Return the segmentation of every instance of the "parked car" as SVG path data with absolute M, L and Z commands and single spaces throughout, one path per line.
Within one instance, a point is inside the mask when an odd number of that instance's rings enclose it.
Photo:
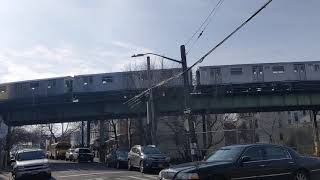
M 127 166 L 128 164 L 128 154 L 129 150 L 125 149 L 117 149 L 109 152 L 105 157 L 105 161 L 108 167 L 114 167 L 119 169 L 120 167 Z
M 51 178 L 51 170 L 48 163 L 48 159 L 46 159 L 45 154 L 42 150 L 38 150 L 27 149 L 16 152 L 14 159 L 11 160 L 12 166 L 12 179 L 17 180 L 15 179 L 25 178 L 25 177 L 29 179 L 30 177 L 42 175 L 49 179 Z
M 89 148 L 76 148 L 73 154 L 73 161 L 81 162 L 82 161 L 87 161 L 85 162 L 89 161 L 93 162 L 94 156 L 94 155 Z
M 71 148 L 67 150 L 66 153 L 66 161 L 69 161 L 67 160 L 72 161 L 73 161 L 74 157 L 74 153 L 75 149 Z
M 137 146 L 133 146 L 128 154 L 128 170 L 132 170 L 132 168 L 139 168 L 140 172 L 144 173 L 146 170 L 157 169 L 161 169 L 169 167 L 170 157 L 167 156 L 162 153 L 161 152 L 157 147 L 150 145 L 146 146 L 136 145 Z
M 250 145 L 234 145 L 221 148 L 200 162 L 196 162 L 178 165 L 161 171 L 159 174 L 159 180 L 183 179 L 188 180 L 192 179 L 211 180 L 242 180 L 249 179 L 270 180 L 317 180 L 320 176 L 320 159 L 318 158 L 301 156 L 295 151 L 287 147 L 278 145 L 260 144 L 252 144 Z

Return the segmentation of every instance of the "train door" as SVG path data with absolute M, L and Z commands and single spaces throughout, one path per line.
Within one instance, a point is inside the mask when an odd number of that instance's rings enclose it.
M 296 80 L 306 80 L 306 74 L 305 65 L 303 64 L 294 64 L 294 75 Z
M 264 80 L 263 66 L 261 65 L 257 65 L 259 66 L 253 66 L 252 68 L 253 82 L 263 82 Z
M 210 70 L 210 82 L 212 82 L 214 84 L 221 84 L 222 81 L 221 70 L 220 68 L 213 68 L 211 69 Z

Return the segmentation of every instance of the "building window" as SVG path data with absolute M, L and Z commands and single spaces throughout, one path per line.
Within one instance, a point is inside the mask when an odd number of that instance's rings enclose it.
M 0 93 L 6 93 L 7 89 L 6 86 L 1 86 L 0 89 Z
M 285 66 L 273 66 L 272 69 L 273 73 L 276 74 L 280 74 L 285 72 L 284 67 Z
M 102 77 L 102 82 L 103 84 L 112 83 L 113 81 L 113 77 L 111 76 L 104 76 L 106 77 Z
M 31 83 L 30 84 L 30 88 L 33 90 L 37 88 L 39 88 L 39 82 L 33 82 Z
M 241 75 L 242 73 L 242 68 L 232 68 L 230 69 L 231 75 Z

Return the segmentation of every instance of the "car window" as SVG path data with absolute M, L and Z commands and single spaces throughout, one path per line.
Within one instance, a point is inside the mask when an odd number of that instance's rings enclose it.
M 80 148 L 79 153 L 90 153 L 92 152 L 88 149 L 81 149 Z
M 209 155 L 207 159 L 204 160 L 208 162 L 219 161 L 234 161 L 239 156 L 243 149 L 234 147 L 232 148 L 222 148 L 213 153 L 214 154 Z
M 33 151 L 31 152 L 26 152 L 18 153 L 17 158 L 18 161 L 25 161 L 32 160 L 41 159 L 45 159 L 45 153 L 41 151 Z
M 285 149 L 278 147 L 266 147 L 265 150 L 265 158 L 266 160 L 275 159 L 280 159 L 291 158 L 287 151 Z
M 256 161 L 263 160 L 263 155 L 264 153 L 262 148 L 258 147 L 254 147 L 247 149 L 243 155 L 243 157 L 246 156 L 250 158 L 249 162 L 250 161 Z
M 152 147 L 144 147 L 143 149 L 143 153 L 146 154 L 161 154 L 161 152 L 158 148 Z

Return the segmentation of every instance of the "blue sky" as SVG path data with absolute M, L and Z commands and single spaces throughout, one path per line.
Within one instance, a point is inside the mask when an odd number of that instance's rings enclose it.
M 185 43 L 199 26 L 218 0 L 89 0 L 0 0 L 0 64 L 0 82 L 80 74 L 119 71 L 125 70 L 128 64 L 144 62 L 143 58 L 133 59 L 129 57 L 134 53 L 153 52 L 180 59 L 179 46 Z M 320 1 L 314 0 L 274 0 L 274 2 L 243 29 L 205 60 L 202 65 L 212 65 L 288 61 L 298 61 L 319 60 L 320 25 L 319 16 Z M 189 65 L 215 45 L 258 8 L 267 1 L 264 0 L 227 0 L 219 10 L 202 37 L 187 56 Z M 178 66 L 171 63 L 166 63 L 167 67 Z M 161 59 L 152 57 L 155 62 Z

